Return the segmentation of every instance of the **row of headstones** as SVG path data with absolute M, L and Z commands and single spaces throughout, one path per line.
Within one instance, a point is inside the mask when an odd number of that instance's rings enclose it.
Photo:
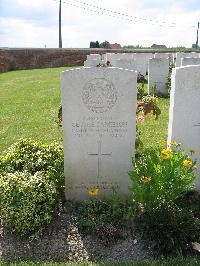
M 131 159 L 134 155 L 136 132 L 136 113 L 137 89 L 137 72 L 133 70 L 122 69 L 111 67 L 93 67 L 91 68 L 83 68 L 65 71 L 61 74 L 62 84 L 62 95 L 63 117 L 65 169 L 66 187 L 66 198 L 72 200 L 83 200 L 89 197 L 88 192 L 93 193 L 99 192 L 99 197 L 112 195 L 113 186 L 121 196 L 126 195 L 129 191 L 130 181 L 127 173 L 132 167 Z M 172 85 L 170 101 L 170 109 L 168 133 L 168 142 L 175 141 L 182 143 L 186 149 L 193 148 L 196 152 L 195 154 L 199 163 L 200 149 L 200 114 L 199 110 L 200 102 L 200 65 L 196 66 L 187 66 L 173 69 L 172 78 Z M 196 187 L 200 188 L 199 182 Z M 200 168 L 198 165 L 198 175 Z
M 200 64 L 200 53 L 191 52 L 193 53 L 154 53 L 156 54 L 148 53 L 122 53 L 116 54 L 108 53 L 102 56 L 98 54 L 92 54 L 87 56 L 87 59 L 84 64 L 85 67 L 90 67 L 99 65 L 106 63 L 108 60 L 112 66 L 121 68 L 134 70 L 141 74 L 145 76 L 148 72 L 148 92 L 151 93 L 153 85 L 156 85 L 156 90 L 158 94 L 164 95 L 168 95 L 167 81 L 169 73 L 169 64 L 171 63 L 177 67 L 181 66 L 190 65 L 196 65 Z

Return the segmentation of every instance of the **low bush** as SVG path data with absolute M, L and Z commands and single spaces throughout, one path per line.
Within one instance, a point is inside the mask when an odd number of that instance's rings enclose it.
M 130 177 L 132 182 L 132 188 L 134 200 L 138 203 L 143 207 L 145 211 L 151 211 L 157 208 L 161 205 L 168 204 L 175 201 L 179 197 L 184 194 L 188 190 L 193 189 L 194 185 L 193 183 L 196 177 L 194 170 L 195 170 L 195 163 L 187 153 L 183 151 L 177 143 L 173 141 L 174 148 L 173 150 L 166 148 L 151 150 L 147 152 L 133 161 L 133 170 L 129 172 Z
M 54 183 L 59 186 L 64 183 L 64 170 L 63 150 L 61 146 L 55 142 L 51 143 L 50 145 L 41 143 L 41 142 L 28 139 L 21 139 L 20 141 L 12 145 L 0 158 L 0 172 L 13 173 L 17 171 L 22 172 L 26 171 L 31 174 L 42 171 L 43 173 L 47 173 L 50 178 L 51 176 Z
M 36 231 L 40 232 L 50 221 L 53 207 L 56 199 L 57 191 L 55 186 L 53 182 L 48 179 L 47 176 L 42 173 L 38 172 L 33 175 L 27 172 L 18 172 L 11 174 L 5 174 L 1 176 L 0 183 L 0 215 L 3 219 L 4 223 L 13 231 L 21 234 L 22 235 L 32 231 Z
M 195 254 L 193 247 L 193 242 L 200 242 L 200 220 L 194 216 L 192 212 L 181 208 L 175 204 L 171 204 L 162 206 L 150 212 L 145 212 L 136 217 L 135 220 L 136 229 L 140 232 L 143 238 L 152 246 L 154 250 L 156 255 L 161 256 L 173 256 L 177 255 L 186 256 L 190 255 Z
M 0 158 L 0 215 L 7 227 L 13 231 L 21 234 L 25 234 L 34 231 L 41 232 L 45 225 L 50 221 L 54 205 L 64 183 L 63 154 L 62 148 L 58 144 L 54 143 L 50 145 L 40 143 L 41 142 L 30 140 L 21 140 L 17 143 L 11 146 Z
M 133 202 L 130 198 L 123 201 L 119 199 L 115 192 L 111 200 L 99 199 L 92 199 L 81 204 L 77 207 L 76 212 L 76 217 L 78 228 L 84 233 L 95 233 L 99 232 L 105 228 L 110 225 L 117 227 L 121 226 L 123 224 L 125 227 L 126 222 L 130 220 L 134 216 L 135 212 L 135 208 Z
M 181 149 L 180 145 L 174 141 L 170 144 L 173 149 L 160 147 L 154 150 L 148 150 L 142 155 L 133 161 L 133 170 L 129 172 L 132 183 L 133 198 L 138 208 L 137 214 L 134 219 L 136 227 L 143 237 L 147 239 L 157 254 L 166 256 L 171 255 L 186 255 L 194 253 L 193 247 L 192 243 L 200 241 L 200 220 L 195 214 L 197 205 L 192 204 L 195 206 L 194 210 L 181 207 L 180 201 L 188 191 L 192 191 L 194 187 L 195 173 L 195 168 L 196 162 L 192 159 L 193 149 L 190 149 L 191 154 L 190 155 Z

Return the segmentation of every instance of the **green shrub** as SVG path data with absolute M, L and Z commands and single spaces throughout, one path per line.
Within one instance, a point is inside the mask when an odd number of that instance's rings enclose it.
M 156 255 L 160 256 L 162 255 L 166 256 L 173 255 L 173 256 L 178 255 L 185 256 L 194 254 L 195 253 L 192 246 L 193 241 L 199 243 L 200 239 L 200 220 L 194 217 L 193 213 L 191 211 L 185 210 L 179 207 L 175 204 L 171 205 L 160 206 L 162 207 L 155 209 L 150 212 L 145 212 L 138 216 L 135 220 L 136 229 L 141 233 L 143 238 L 151 245 Z
M 99 199 L 91 200 L 83 203 L 78 206 L 76 210 L 77 223 L 78 227 L 82 232 L 87 233 L 96 233 L 107 225 L 113 224 L 112 225 L 117 227 L 123 224 L 124 225 L 130 218 L 134 216 L 135 212 L 135 208 L 132 200 L 130 199 L 123 200 L 123 201 L 119 199 L 116 193 L 114 193 L 111 200 Z
M 53 182 L 48 179 L 47 176 L 42 173 L 38 172 L 33 175 L 27 172 L 18 172 L 11 174 L 5 174 L 1 176 L 0 183 L 0 215 L 3 219 L 6 225 L 13 231 L 22 234 L 32 231 L 41 231 L 46 224 L 50 222 L 52 210 L 55 202 L 57 193 L 56 188 Z
M 45 225 L 50 221 L 54 205 L 64 183 L 63 154 L 62 148 L 58 144 L 54 143 L 50 145 L 40 143 L 29 139 L 30 140 L 21 140 L 17 143 L 12 145 L 0 158 L 0 215 L 6 225 L 13 231 L 21 234 L 25 234 L 31 231 L 41 232 Z
M 146 95 L 145 90 L 145 83 L 140 83 L 139 85 L 138 83 L 137 90 L 137 99 L 140 100 L 141 99 Z
M 173 143 L 175 147 L 174 150 L 166 149 L 161 149 L 149 151 L 140 157 L 133 161 L 133 170 L 129 172 L 130 177 L 132 182 L 132 188 L 134 200 L 143 207 L 145 211 L 150 211 L 157 208 L 161 205 L 168 204 L 175 201 L 179 197 L 187 191 L 193 188 L 193 182 L 195 179 L 195 162 L 192 161 L 189 155 L 184 152 L 174 141 Z
M 13 173 L 17 171 L 22 172 L 26 171 L 31 174 L 34 175 L 36 172 L 41 171 L 48 174 L 49 177 L 52 177 L 52 179 L 59 187 L 64 181 L 64 176 L 63 171 L 64 173 L 63 151 L 60 145 L 55 142 L 49 145 L 40 143 L 40 142 L 29 139 L 21 139 L 20 141 L 12 145 L 0 158 L 0 172 Z

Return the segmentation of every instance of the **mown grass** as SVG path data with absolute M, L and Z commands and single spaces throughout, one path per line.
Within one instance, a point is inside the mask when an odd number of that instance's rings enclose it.
M 167 138 L 168 130 L 168 126 L 169 106 L 169 99 L 165 98 L 158 98 L 158 105 L 161 110 L 161 114 L 157 120 L 155 118 L 152 114 L 148 114 L 145 118 L 145 122 L 144 123 L 139 125 L 139 128 L 141 132 L 141 139 L 144 145 L 144 148 L 148 148 L 153 147 L 162 139 L 166 140 Z
M 200 265 L 200 261 L 197 259 L 190 259 L 192 258 L 184 259 L 180 259 L 176 258 L 174 259 L 159 260 L 155 260 L 129 261 L 109 262 L 89 263 L 91 262 L 79 263 L 70 263 L 43 262 L 0 262 L 0 266 L 34 266 L 38 265 L 47 266 L 193 266 Z
M 62 129 L 57 124 L 58 108 L 60 104 L 60 72 L 70 68 L 65 67 L 63 68 L 35 69 L 34 70 L 16 71 L 0 74 L 0 153 L 20 138 L 31 138 L 45 142 L 50 142 L 54 140 L 62 143 Z M 155 145 L 158 140 L 167 136 L 168 111 L 169 103 L 169 99 L 160 98 L 159 103 L 162 113 L 157 121 L 152 115 L 148 115 L 144 124 L 140 128 L 142 133 L 141 136 L 145 148 Z
M 16 71 L 0 74 L 0 152 L 4 150 L 9 146 L 20 138 L 31 138 L 44 141 L 45 142 L 49 142 L 53 140 L 62 141 L 62 135 L 61 128 L 56 124 L 58 108 L 60 104 L 60 72 L 68 68 L 64 68 L 40 69 L 20 71 Z

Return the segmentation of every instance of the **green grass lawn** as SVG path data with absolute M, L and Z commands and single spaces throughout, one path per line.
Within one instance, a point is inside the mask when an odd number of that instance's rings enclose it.
M 60 72 L 68 68 L 64 68 L 39 69 L 20 71 L 16 71 L 0 74 L 0 148 L 0 152 L 4 150 L 9 146 L 20 138 L 31 138 L 48 142 L 53 140 L 62 141 L 62 135 L 61 128 L 56 124 L 58 108 L 60 104 Z
M 0 153 L 20 138 L 32 138 L 37 140 L 41 140 L 45 142 L 50 142 L 54 140 L 62 143 L 62 129 L 56 124 L 57 118 L 58 108 L 60 104 L 60 72 L 68 68 L 68 67 L 62 68 L 39 69 L 20 71 L 13 71 L 1 74 L 0 75 Z M 162 111 L 160 118 L 156 121 L 152 114 L 148 115 L 144 124 L 140 128 L 142 133 L 141 137 L 145 148 L 155 144 L 156 142 L 162 138 L 166 138 L 167 134 L 168 113 L 169 99 L 159 98 L 159 106 Z
M 148 114 L 145 118 L 145 122 L 139 126 L 139 128 L 141 132 L 141 139 L 144 145 L 144 148 L 149 148 L 155 146 L 157 142 L 158 142 L 162 139 L 167 139 L 168 129 L 167 130 L 168 126 L 169 106 L 169 99 L 163 98 L 158 98 L 158 105 L 161 110 L 161 114 L 157 120 L 155 120 L 155 116 L 151 115 L 153 114 Z

